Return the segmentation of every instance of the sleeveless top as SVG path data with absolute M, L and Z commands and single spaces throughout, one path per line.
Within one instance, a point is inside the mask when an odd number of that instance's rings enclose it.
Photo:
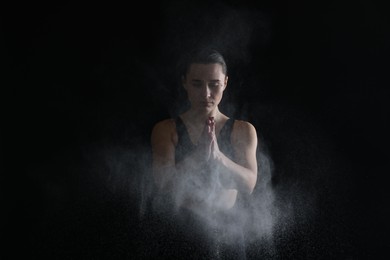
M 187 154 L 191 153 L 196 147 L 192 142 L 186 127 L 184 123 L 180 117 L 176 117 L 175 119 L 177 135 L 178 135 L 178 142 L 176 147 L 176 151 L 175 155 L 176 163 L 180 161 L 185 158 Z M 221 130 L 217 139 L 219 148 L 228 158 L 233 159 L 234 154 L 233 149 L 231 145 L 231 135 L 233 128 L 234 123 L 235 119 L 229 118 L 225 123 Z
M 148 245 L 152 243 L 156 258 L 171 259 L 187 259 L 196 256 L 203 259 L 245 259 L 245 244 L 242 231 L 240 233 L 242 217 L 240 219 L 236 209 L 230 214 L 222 212 L 216 214 L 213 218 L 218 219 L 218 226 L 213 227 L 211 231 L 208 225 L 193 212 L 182 207 L 178 212 L 172 211 L 173 203 L 171 196 L 162 195 L 160 203 L 159 210 L 151 212 L 156 214 L 151 214 L 151 221 L 145 223 L 145 236 L 147 236 Z M 175 156 L 176 163 L 181 161 L 193 151 L 196 147 L 192 142 L 186 127 L 184 123 L 180 117 L 174 117 L 178 139 Z M 221 129 L 217 139 L 219 148 L 230 159 L 234 158 L 233 148 L 231 144 L 231 136 L 235 120 L 230 118 L 225 123 Z M 239 201 L 240 196 L 238 196 L 235 207 Z
M 182 120 L 179 116 L 175 118 L 177 136 L 178 134 L 178 142 L 176 146 L 175 161 L 177 163 L 184 159 L 187 155 L 191 153 L 196 147 L 192 142 L 186 127 Z M 234 161 L 234 151 L 231 142 L 231 136 L 235 119 L 229 118 L 221 129 L 219 134 L 217 138 L 219 148 L 222 153 L 230 159 Z M 241 207 L 247 204 L 247 201 L 250 195 L 246 195 L 239 192 L 237 195 L 237 199 L 234 207 Z
M 245 259 L 244 244 L 242 235 L 239 231 L 241 227 L 240 219 L 237 210 L 233 210 L 231 213 L 223 212 L 216 213 L 213 218 L 218 219 L 218 227 L 213 227 L 213 235 L 203 229 L 206 227 L 203 223 L 199 222 L 194 214 L 183 208 L 180 212 L 181 216 L 176 220 L 175 224 L 184 226 L 184 230 L 187 230 L 192 242 L 197 241 L 196 243 L 200 246 L 199 252 L 208 254 L 207 259 Z M 178 142 L 176 146 L 176 151 L 175 155 L 176 163 L 182 160 L 197 147 L 192 142 L 186 127 L 184 123 L 180 117 L 176 117 L 175 119 Z M 228 158 L 233 159 L 234 157 L 233 148 L 231 144 L 231 136 L 235 119 L 229 118 L 222 127 L 217 138 L 219 148 Z M 240 195 L 238 195 L 234 208 L 237 208 L 240 203 Z M 224 247 L 221 243 L 222 236 L 225 239 L 227 244 Z M 232 240 L 234 237 L 234 245 L 226 240 Z M 185 252 L 185 256 L 188 256 L 188 252 Z M 192 247 L 196 246 L 192 243 L 191 243 Z M 217 252 L 218 257 L 214 254 Z

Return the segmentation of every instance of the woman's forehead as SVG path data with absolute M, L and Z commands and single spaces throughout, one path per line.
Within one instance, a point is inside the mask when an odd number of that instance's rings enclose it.
M 196 78 L 220 78 L 225 76 L 223 72 L 223 69 L 221 64 L 217 63 L 204 64 L 198 63 L 194 63 L 192 64 L 191 64 L 187 73 L 187 77 Z

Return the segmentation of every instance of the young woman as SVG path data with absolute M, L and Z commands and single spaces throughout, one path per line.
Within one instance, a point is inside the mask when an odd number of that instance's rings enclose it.
M 216 217 L 222 212 L 227 213 L 233 209 L 240 195 L 250 195 L 254 190 L 257 179 L 257 161 L 256 157 L 257 143 L 257 136 L 255 127 L 249 122 L 229 117 L 220 111 L 219 106 L 228 84 L 227 66 L 223 57 L 217 50 L 201 50 L 191 54 L 185 63 L 183 73 L 181 77 L 182 85 L 186 92 L 190 106 L 188 110 L 173 118 L 169 118 L 156 123 L 153 128 L 151 137 L 153 172 L 154 180 L 160 194 L 164 194 L 171 198 L 172 209 L 217 222 L 221 221 Z

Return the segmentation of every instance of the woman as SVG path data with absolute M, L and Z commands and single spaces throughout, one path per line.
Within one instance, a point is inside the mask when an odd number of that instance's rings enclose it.
M 169 196 L 173 209 L 199 219 L 206 219 L 216 224 L 221 222 L 220 215 L 234 210 L 239 195 L 249 195 L 253 192 L 257 179 L 257 161 L 256 157 L 257 145 L 257 136 L 255 127 L 250 123 L 246 121 L 230 118 L 219 110 L 219 106 L 228 82 L 227 68 L 224 58 L 217 50 L 201 50 L 191 54 L 185 63 L 183 73 L 181 77 L 182 85 L 186 92 L 190 105 L 189 109 L 175 117 L 157 122 L 153 128 L 151 138 L 153 170 L 154 181 L 160 193 Z

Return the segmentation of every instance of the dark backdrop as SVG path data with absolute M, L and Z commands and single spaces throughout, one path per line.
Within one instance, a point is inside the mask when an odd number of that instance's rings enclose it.
M 230 81 L 223 108 L 229 115 L 249 120 L 256 126 L 261 143 L 273 162 L 272 186 L 278 196 L 278 203 L 296 208 L 293 225 L 282 224 L 275 238 L 276 252 L 273 258 L 372 258 L 386 252 L 389 214 L 387 192 L 389 97 L 387 70 L 389 53 L 389 22 L 384 7 L 377 1 L 323 1 L 223 1 L 215 2 L 163 1 L 159 3 L 116 4 L 112 3 L 96 4 L 7 4 L 2 7 L 1 57 L 5 67 L 2 86 L 2 117 L 1 138 L 5 210 L 2 233 L 11 246 L 4 253 L 86 259 L 139 257 L 150 249 L 139 225 L 145 186 L 144 178 L 150 158 L 149 143 L 150 132 L 154 123 L 175 113 L 178 105 L 173 101 L 182 94 L 177 88 L 175 59 L 189 47 L 198 44 L 213 44 L 225 53 L 230 71 Z M 252 249 L 252 255 L 266 254 Z

